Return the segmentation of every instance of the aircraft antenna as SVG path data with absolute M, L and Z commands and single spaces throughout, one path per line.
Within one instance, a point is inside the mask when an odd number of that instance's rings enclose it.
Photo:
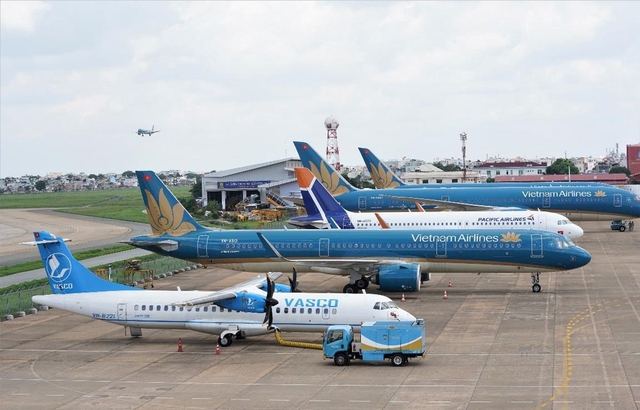
M 339 123 L 337 119 L 332 116 L 327 117 L 324 123 L 327 130 L 327 141 L 326 156 L 326 160 L 336 171 L 340 171 L 341 167 L 339 156 L 339 151 L 337 138 L 337 128 L 339 127 Z
M 466 160 L 466 146 L 467 134 L 464 132 L 460 134 L 460 138 L 462 145 L 462 156 L 463 164 L 462 171 L 463 169 L 462 182 L 466 182 L 466 173 L 467 169 Z

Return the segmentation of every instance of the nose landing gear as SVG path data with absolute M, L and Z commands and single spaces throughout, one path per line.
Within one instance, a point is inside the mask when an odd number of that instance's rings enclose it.
M 532 291 L 536 293 L 540 292 L 541 291 L 541 287 L 539 283 L 539 273 L 531 273 L 532 284 Z

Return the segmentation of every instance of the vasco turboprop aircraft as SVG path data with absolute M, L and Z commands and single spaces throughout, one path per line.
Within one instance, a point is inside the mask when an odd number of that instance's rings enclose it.
M 538 209 L 562 214 L 573 220 L 609 220 L 628 219 L 640 217 L 640 196 L 629 191 L 611 186 L 507 186 L 490 190 L 476 187 L 424 188 L 386 189 L 360 190 L 353 187 L 314 150 L 306 142 L 294 141 L 295 145 L 303 165 L 314 174 L 345 209 L 352 211 L 396 211 L 417 209 L 417 204 L 424 206 L 436 206 L 438 210 L 445 209 L 470 211 L 475 210 Z
M 34 232 L 35 242 L 29 242 L 38 246 L 53 295 L 32 296 L 33 303 L 50 306 L 129 328 L 131 336 L 142 336 L 142 328 L 165 329 L 184 329 L 219 335 L 218 343 L 222 346 L 229 346 L 234 339 L 266 334 L 274 331 L 309 332 L 322 331 L 333 324 L 347 324 L 359 328 L 361 322 L 387 320 L 412 321 L 415 317 L 400 308 L 386 296 L 373 294 L 289 293 L 291 287 L 274 283 L 269 277 L 277 279 L 282 273 L 263 275 L 237 285 L 215 292 L 144 290 L 106 281 L 96 276 L 73 257 L 63 240 L 45 232 Z M 274 292 L 275 287 L 282 292 Z
M 381 161 L 367 148 L 360 147 L 359 150 L 364 161 L 370 173 L 372 181 L 377 189 L 392 188 L 439 188 L 462 187 L 474 187 L 494 189 L 505 186 L 512 187 L 518 186 L 522 187 L 537 186 L 611 186 L 601 182 L 512 182 L 496 184 L 474 183 L 453 183 L 431 184 L 406 184 L 396 175 Z
M 151 171 L 136 171 L 153 234 L 133 237 L 125 243 L 161 254 L 223 268 L 245 271 L 289 271 L 295 266 L 298 270 L 314 271 L 350 277 L 350 283 L 344 287 L 344 293 L 352 293 L 368 287 L 370 281 L 379 285 L 382 291 L 419 291 L 421 279 L 428 280 L 428 273 L 421 277 L 421 272 L 532 272 L 535 291 L 539 291 L 538 272 L 575 269 L 588 263 L 592 257 L 587 251 L 575 245 L 570 239 L 556 233 L 543 231 L 506 229 L 502 231 L 484 229 L 468 230 L 421 229 L 364 231 L 360 230 L 210 230 L 198 224 L 156 175 Z
M 153 125 L 151 130 L 142 129 L 138 129 L 136 133 L 140 136 L 144 136 L 145 135 L 151 136 L 152 134 L 160 132 L 160 130 L 154 130 L 154 126 Z
M 357 213 L 346 211 L 307 168 L 295 168 L 295 172 L 308 215 L 290 218 L 288 223 L 301 228 L 336 229 L 414 229 L 418 228 L 456 230 L 495 229 L 502 231 L 506 229 L 535 229 L 556 232 L 572 239 L 580 238 L 584 231 L 564 216 L 550 212 L 521 210 L 496 212 L 492 211 L 415 212 L 383 212 L 373 213 L 369 212 Z

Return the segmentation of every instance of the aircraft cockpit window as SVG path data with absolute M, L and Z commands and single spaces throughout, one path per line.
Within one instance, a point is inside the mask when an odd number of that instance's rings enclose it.
M 388 302 L 387 303 L 388 307 L 392 309 L 394 308 L 398 308 L 398 306 L 395 302 L 391 301 L 390 301 Z
M 380 310 L 380 306 L 381 304 L 380 302 L 376 302 L 374 306 L 374 310 Z
M 381 310 L 389 309 L 389 304 L 388 306 L 387 302 L 382 302 L 381 305 Z

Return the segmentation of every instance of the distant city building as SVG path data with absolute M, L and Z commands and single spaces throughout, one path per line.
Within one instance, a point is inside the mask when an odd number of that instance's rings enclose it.
M 626 159 L 627 167 L 631 173 L 630 179 L 636 181 L 640 181 L 640 144 L 635 144 L 631 145 L 626 145 Z
M 545 174 L 548 165 L 546 164 L 530 161 L 525 161 L 521 162 L 503 162 L 485 163 L 474 166 L 474 170 L 478 172 L 481 177 L 488 178 L 495 178 L 499 176 L 522 176 L 541 175 Z

